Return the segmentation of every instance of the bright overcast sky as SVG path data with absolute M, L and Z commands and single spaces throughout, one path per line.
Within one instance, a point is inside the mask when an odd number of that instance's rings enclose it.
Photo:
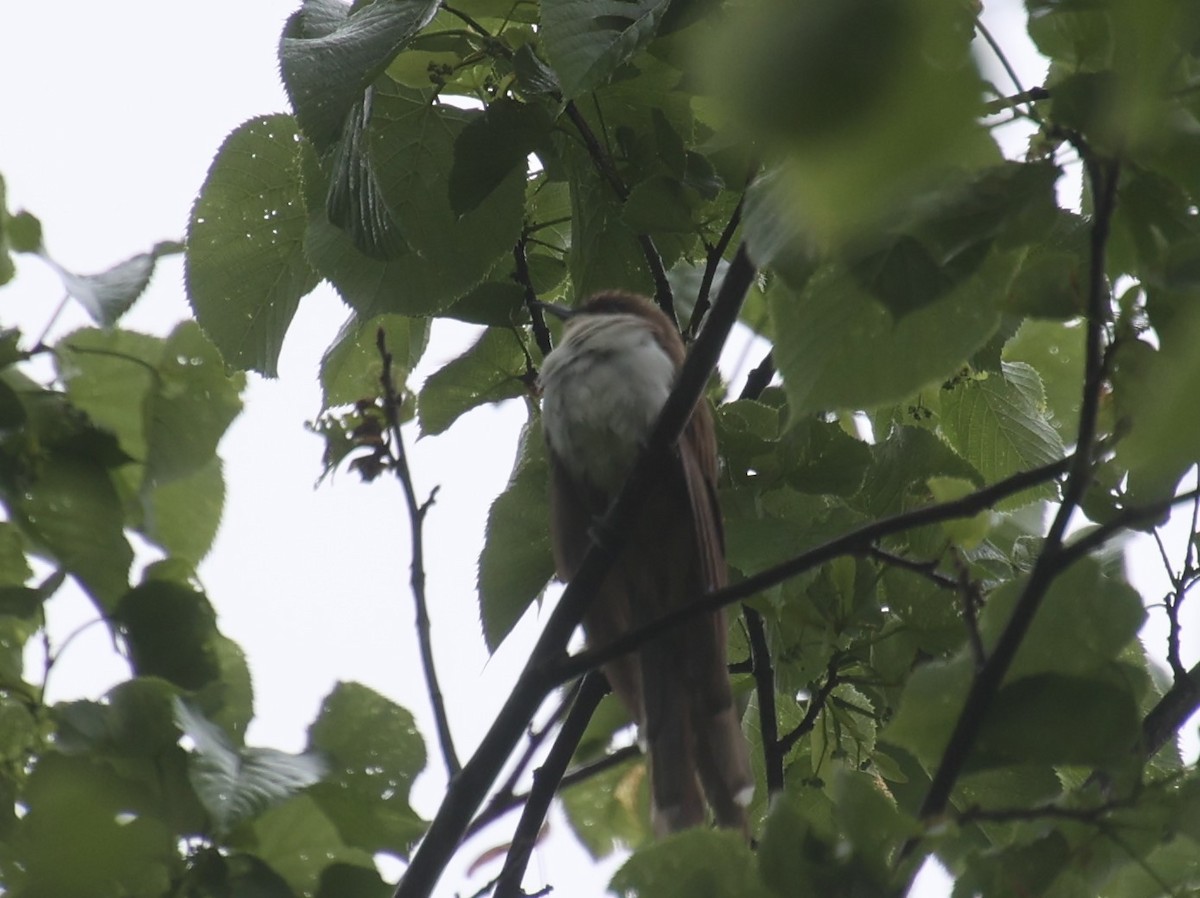
M 215 151 L 228 132 L 252 116 L 287 110 L 274 56 L 280 28 L 299 0 L 218 0 L 197 4 L 128 0 L 106 4 L 69 0 L 64 3 L 6 2 L 0 91 L 0 173 L 6 178 L 10 208 L 27 208 L 42 219 L 48 251 L 63 265 L 82 274 L 96 271 L 184 232 L 188 211 Z M 400 491 L 388 477 L 366 487 L 346 471 L 314 491 L 322 446 L 302 425 L 319 411 L 316 364 L 344 319 L 343 307 L 328 287 L 305 298 L 284 347 L 278 382 L 251 378 L 244 412 L 222 444 L 228 495 L 220 537 L 200 572 L 223 632 L 243 646 L 254 677 L 257 717 L 248 741 L 299 751 L 321 700 L 337 680 L 357 680 L 413 710 L 424 733 L 432 733 L 413 634 L 406 516 Z M 460 753 L 467 756 L 507 693 L 538 620 L 528 614 L 508 646 L 489 662 L 480 637 L 474 588 L 475 564 L 488 505 L 508 478 L 521 413 L 482 408 L 464 417 L 445 435 L 409 446 L 420 496 L 440 484 L 438 500 L 427 520 L 429 593 L 440 672 Z M 129 674 L 98 626 L 74 643 L 55 671 L 50 698 L 95 697 Z M 55 276 L 36 259 L 20 257 L 17 279 L 0 292 L 0 324 L 21 327 L 31 339 L 41 332 L 63 294 Z M 603 893 L 612 862 L 597 871 L 568 835 L 535 854 L 529 873 L 582 898 Z M 161 334 L 187 315 L 179 258 L 163 261 L 149 290 L 122 325 Z M 56 641 L 96 615 L 77 594 L 56 598 L 47 608 Z M 445 782 L 436 755 L 413 795 L 418 811 L 431 816 Z M 452 326 L 439 334 L 421 371 L 426 374 L 451 358 L 467 332 Z M 468 893 L 499 870 L 485 866 L 470 887 L 452 868 L 438 894 Z M 81 310 L 71 307 L 55 327 L 52 338 L 89 323 Z M 1023 50 L 1016 56 L 1030 84 L 1039 83 L 1043 69 Z M 479 839 L 467 858 L 508 837 L 503 824 Z M 1006 49 L 1014 44 L 1006 15 L 988 19 Z M 920 895 L 949 894 L 946 885 L 928 881 Z M 988 5 L 1020 15 L 1019 1 Z M 1144 591 L 1148 597 L 1166 592 L 1160 583 Z

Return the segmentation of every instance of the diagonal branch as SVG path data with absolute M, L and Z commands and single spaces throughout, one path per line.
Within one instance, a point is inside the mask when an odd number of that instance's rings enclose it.
M 760 592 L 842 556 L 866 552 L 878 539 L 930 524 L 972 516 L 993 506 L 997 501 L 1061 476 L 1073 459 L 1069 457 L 1012 476 L 960 498 L 873 521 L 725 588 L 709 593 L 697 602 L 680 608 L 607 644 L 601 649 L 586 650 L 559 661 L 548 674 L 554 683 L 565 682 L 633 650 L 690 618 L 749 598 Z
M 784 786 L 784 756 L 786 752 L 781 749 L 778 737 L 778 722 L 775 699 L 775 674 L 761 614 L 749 605 L 742 605 L 742 612 L 748 633 L 751 652 L 752 666 L 758 703 L 759 719 L 768 794 L 772 796 L 782 791 Z
M 594 671 L 585 677 L 562 727 L 543 764 L 534 773 L 534 781 L 510 846 L 504 865 L 496 883 L 495 898 L 522 898 L 521 884 L 532 850 L 536 843 L 551 801 L 556 793 L 576 748 L 598 704 L 608 691 L 608 683 L 602 674 Z
M 588 604 L 606 575 L 651 485 L 657 480 L 706 385 L 756 272 L 743 245 L 732 261 L 706 325 L 693 347 L 647 442 L 620 493 L 594 531 L 605 535 L 603 545 L 594 539 L 582 565 L 561 596 L 514 687 L 474 754 L 450 784 L 448 792 L 395 892 L 395 898 L 427 898 L 459 844 L 481 802 L 548 691 L 558 683 L 553 672 Z
M 418 503 L 409 468 L 399 422 L 400 399 L 392 378 L 392 355 L 386 346 L 386 332 L 381 326 L 377 332 L 376 344 L 382 364 L 380 381 L 383 392 L 384 409 L 394 449 L 393 467 L 401 483 L 410 519 L 411 551 L 410 581 L 415 607 L 417 632 L 422 665 L 434 716 L 436 728 L 448 776 L 453 779 L 462 768 L 454 747 L 444 701 L 437 676 L 433 654 L 430 619 L 426 600 L 423 537 L 424 519 L 436 495 L 436 487 L 424 503 Z
M 1086 161 L 1096 203 L 1090 238 L 1090 256 L 1086 332 L 1086 361 L 1076 448 L 1064 486 L 1062 500 L 1039 555 L 1023 591 L 989 658 L 976 674 L 918 814 L 926 819 L 943 813 L 987 713 L 1052 582 L 1071 560 L 1064 556 L 1063 540 L 1069 522 L 1091 481 L 1099 405 L 1103 386 L 1107 290 L 1105 276 L 1106 250 L 1110 224 L 1115 205 L 1119 164 L 1094 160 L 1081 144 L 1077 144 Z M 914 843 L 909 842 L 900 855 L 907 855 Z

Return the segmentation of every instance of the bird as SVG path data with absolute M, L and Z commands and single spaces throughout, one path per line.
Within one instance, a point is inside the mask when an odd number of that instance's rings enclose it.
M 574 310 L 542 303 L 543 308 L 565 320 L 559 344 L 545 357 L 539 375 L 543 429 L 550 469 L 550 529 L 556 572 L 565 583 L 577 572 L 588 550 L 594 526 L 618 492 L 647 439 L 683 365 L 686 347 L 671 319 L 646 297 L 622 291 L 604 291 L 591 296 Z M 649 762 L 653 831 L 660 836 L 706 823 L 709 806 L 718 825 L 748 834 L 746 810 L 755 789 L 749 754 L 728 672 L 725 615 L 721 610 L 701 613 L 603 666 L 610 685 L 637 725 Z M 582 617 L 588 646 L 599 647 L 727 584 L 723 531 L 717 496 L 718 455 L 712 413 L 703 398 L 694 410 L 662 476 L 649 491 L 613 565 Z

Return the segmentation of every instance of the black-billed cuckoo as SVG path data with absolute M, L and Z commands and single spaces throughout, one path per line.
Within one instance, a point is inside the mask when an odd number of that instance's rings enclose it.
M 684 360 L 685 346 L 668 317 L 644 297 L 621 292 L 602 292 L 574 311 L 545 307 L 566 320 L 560 344 L 545 358 L 540 374 L 544 431 L 550 456 L 552 540 L 558 576 L 569 581 L 580 565 L 590 543 L 589 529 L 616 495 L 660 413 Z M 719 825 L 747 831 L 745 808 L 753 794 L 753 778 L 727 671 L 725 617 L 720 612 L 698 615 L 604 667 L 611 686 L 638 725 L 649 757 L 655 830 L 661 834 L 704 823 L 706 798 Z M 681 436 L 668 472 L 650 492 L 622 550 L 583 618 L 589 644 L 596 647 L 726 584 L 722 528 L 716 494 L 717 458 L 712 415 L 702 399 Z

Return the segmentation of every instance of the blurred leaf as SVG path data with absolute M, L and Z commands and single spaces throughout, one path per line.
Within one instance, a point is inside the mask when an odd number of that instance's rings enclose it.
M 313 895 L 327 869 L 346 865 L 358 867 L 374 872 L 375 868 L 371 855 L 364 851 L 343 845 L 334 826 L 309 794 L 299 794 L 269 808 L 254 819 L 250 825 L 254 840 L 253 853 L 284 878 L 295 895 Z
M 79 581 L 100 609 L 111 610 L 126 589 L 133 553 L 124 535 L 124 516 L 121 503 L 108 472 L 101 464 L 57 453 L 45 460 L 34 481 L 19 495 L 7 497 L 9 508 L 27 537 L 50 555 Z
M 541 9 L 541 42 L 561 86 L 563 97 L 570 100 L 607 82 L 615 70 L 652 38 L 669 4 L 668 0 L 544 0 Z
M 693 233 L 699 226 L 693 216 L 696 208 L 699 204 L 699 197 L 675 178 L 660 174 L 634 186 L 623 206 L 622 215 L 624 222 L 636 233 L 666 232 Z
M 109 328 L 127 311 L 146 288 L 159 258 L 184 252 L 183 244 L 175 242 L 162 242 L 155 245 L 150 252 L 138 254 L 100 273 L 92 275 L 78 275 L 71 272 L 43 253 L 42 258 L 58 273 L 68 294 L 80 303 L 96 323 Z
M 409 792 L 413 781 L 426 765 L 426 750 L 411 713 L 361 684 L 340 682 L 326 698 L 316 719 L 309 730 L 309 750 L 318 752 L 328 761 L 328 773 L 308 793 L 336 828 L 345 844 L 374 853 L 382 851 L 404 859 L 428 825 L 409 806 Z
M 993 257 L 980 272 L 938 300 L 896 321 L 843 271 L 830 267 L 816 274 L 799 295 L 776 283 L 767 295 L 776 334 L 774 359 L 783 378 L 793 418 L 815 411 L 869 408 L 905 398 L 929 383 L 952 374 L 973 351 L 983 344 L 999 324 L 999 317 L 989 302 L 996 280 L 1007 277 L 1012 263 L 1003 257 Z
M 1037 764 L 1096 766 L 1129 760 L 1140 735 L 1141 714 L 1137 702 L 1128 685 L 1112 678 L 1097 676 L 1075 676 L 1047 673 L 1014 680 L 1003 686 L 989 708 L 973 753 L 974 765 Z
M 941 393 L 941 419 L 943 431 L 956 450 L 990 482 L 1061 459 L 1066 454 L 1062 439 L 1046 418 L 1042 381 L 1035 370 L 1024 363 L 1004 362 L 1000 377 L 994 374 L 960 378 Z M 1056 493 L 1055 484 L 1051 483 L 1003 501 L 999 507 L 1010 508 L 1037 498 L 1052 498 Z
M 490 506 L 484 542 L 479 558 L 478 583 L 483 634 L 489 650 L 494 651 L 533 601 L 541 595 L 554 571 L 549 538 L 549 471 L 539 417 L 533 415 L 522 430 L 513 469 L 506 488 Z
M 620 848 L 635 849 L 651 843 L 651 832 L 649 826 L 650 803 L 646 765 L 642 759 L 635 759 L 618 765 L 562 790 L 560 796 L 567 819 L 576 836 L 594 859 L 609 857 Z
M 962 710 L 972 678 L 972 665 L 969 657 L 961 652 L 951 659 L 926 662 L 911 673 L 904 688 L 898 710 L 879 738 L 908 750 L 918 759 L 926 770 L 932 770 L 940 761 L 951 732 Z
M 130 590 L 115 607 L 112 618 L 121 625 L 134 671 L 140 676 L 158 676 L 185 689 L 200 689 L 219 674 L 212 641 L 216 634 L 215 613 L 205 595 L 188 586 L 164 580 L 150 580 Z
M 429 338 L 429 320 L 421 318 L 413 318 L 397 315 L 383 315 L 366 320 L 352 313 L 322 357 L 320 376 L 324 409 L 342 405 L 351 405 L 360 400 L 380 396 L 382 365 L 377 344 L 378 332 L 382 328 L 385 334 L 387 348 L 393 357 L 392 378 L 398 389 L 402 389 L 410 373 L 423 354 Z
M 759 879 L 755 857 L 741 835 L 727 830 L 711 831 L 695 828 L 653 843 L 638 851 L 615 873 L 609 886 L 610 890 L 621 896 L 645 898 L 766 898 L 771 894 Z
M 42 247 L 42 226 L 39 219 L 27 211 L 22 210 L 7 217 L 4 230 L 4 235 L 14 251 L 28 253 L 37 253 Z
M 145 482 L 156 485 L 191 474 L 213 461 L 219 441 L 242 407 L 240 393 L 245 383 L 243 374 L 229 376 L 219 353 L 194 323 L 185 321 L 175 328 L 164 343 L 161 360 L 157 367 L 156 389 L 147 396 L 144 410 L 147 445 Z
M 437 0 L 394 0 L 353 6 L 334 0 L 304 0 L 300 10 L 292 15 L 285 26 L 279 49 L 280 69 L 295 114 L 305 135 L 323 152 L 339 139 L 347 113 L 405 44 L 431 20 L 438 7 Z
M 321 779 L 327 769 L 324 761 L 315 754 L 292 755 L 272 749 L 256 748 L 234 749 L 225 733 L 180 699 L 175 699 L 176 724 L 193 743 L 189 765 L 189 774 L 197 793 L 220 833 L 226 833 L 240 823 L 285 800 Z
M 142 811 L 141 788 L 119 775 L 111 766 L 86 756 L 72 757 L 49 751 L 39 759 L 21 799 L 27 809 L 16 838 L 20 848 L 21 865 L 4 865 L 15 875 L 5 885 L 24 895 L 68 895 L 83 898 L 110 898 L 115 895 L 160 895 L 169 892 L 171 874 L 178 863 L 177 835 L 160 819 Z
M 1145 618 L 1145 612 L 1137 592 L 1126 583 L 1107 577 L 1096 562 L 1090 559 L 1076 562 L 1054 580 L 1010 670 L 1010 678 L 1025 677 L 1041 673 L 1083 675 L 1101 668 L 1118 657 L 1121 650 L 1135 638 Z M 1008 620 L 1022 588 L 1020 582 L 1008 582 L 991 594 L 980 618 L 980 629 L 986 647 L 993 645 Z
M 26 556 L 26 546 L 20 530 L 10 522 L 0 522 L 0 585 L 21 587 L 34 575 Z
M 423 435 L 434 435 L 444 432 L 463 414 L 478 406 L 521 396 L 529 390 L 522 378 L 526 370 L 526 358 L 518 334 L 509 328 L 496 327 L 487 329 L 469 349 L 428 378 L 420 391 L 418 399 L 418 417 Z
M 224 506 L 226 490 L 221 460 L 214 455 L 205 464 L 189 474 L 154 487 L 144 499 L 144 517 L 140 530 L 149 539 L 173 556 L 198 564 L 208 553 L 218 532 Z
M 229 135 L 215 157 L 190 217 L 185 271 L 189 300 L 197 319 L 229 364 L 275 377 L 282 343 L 300 299 L 315 287 L 318 281 L 305 256 L 303 242 L 307 221 L 301 175 L 302 151 L 294 120 L 288 115 L 274 115 L 249 120 Z

